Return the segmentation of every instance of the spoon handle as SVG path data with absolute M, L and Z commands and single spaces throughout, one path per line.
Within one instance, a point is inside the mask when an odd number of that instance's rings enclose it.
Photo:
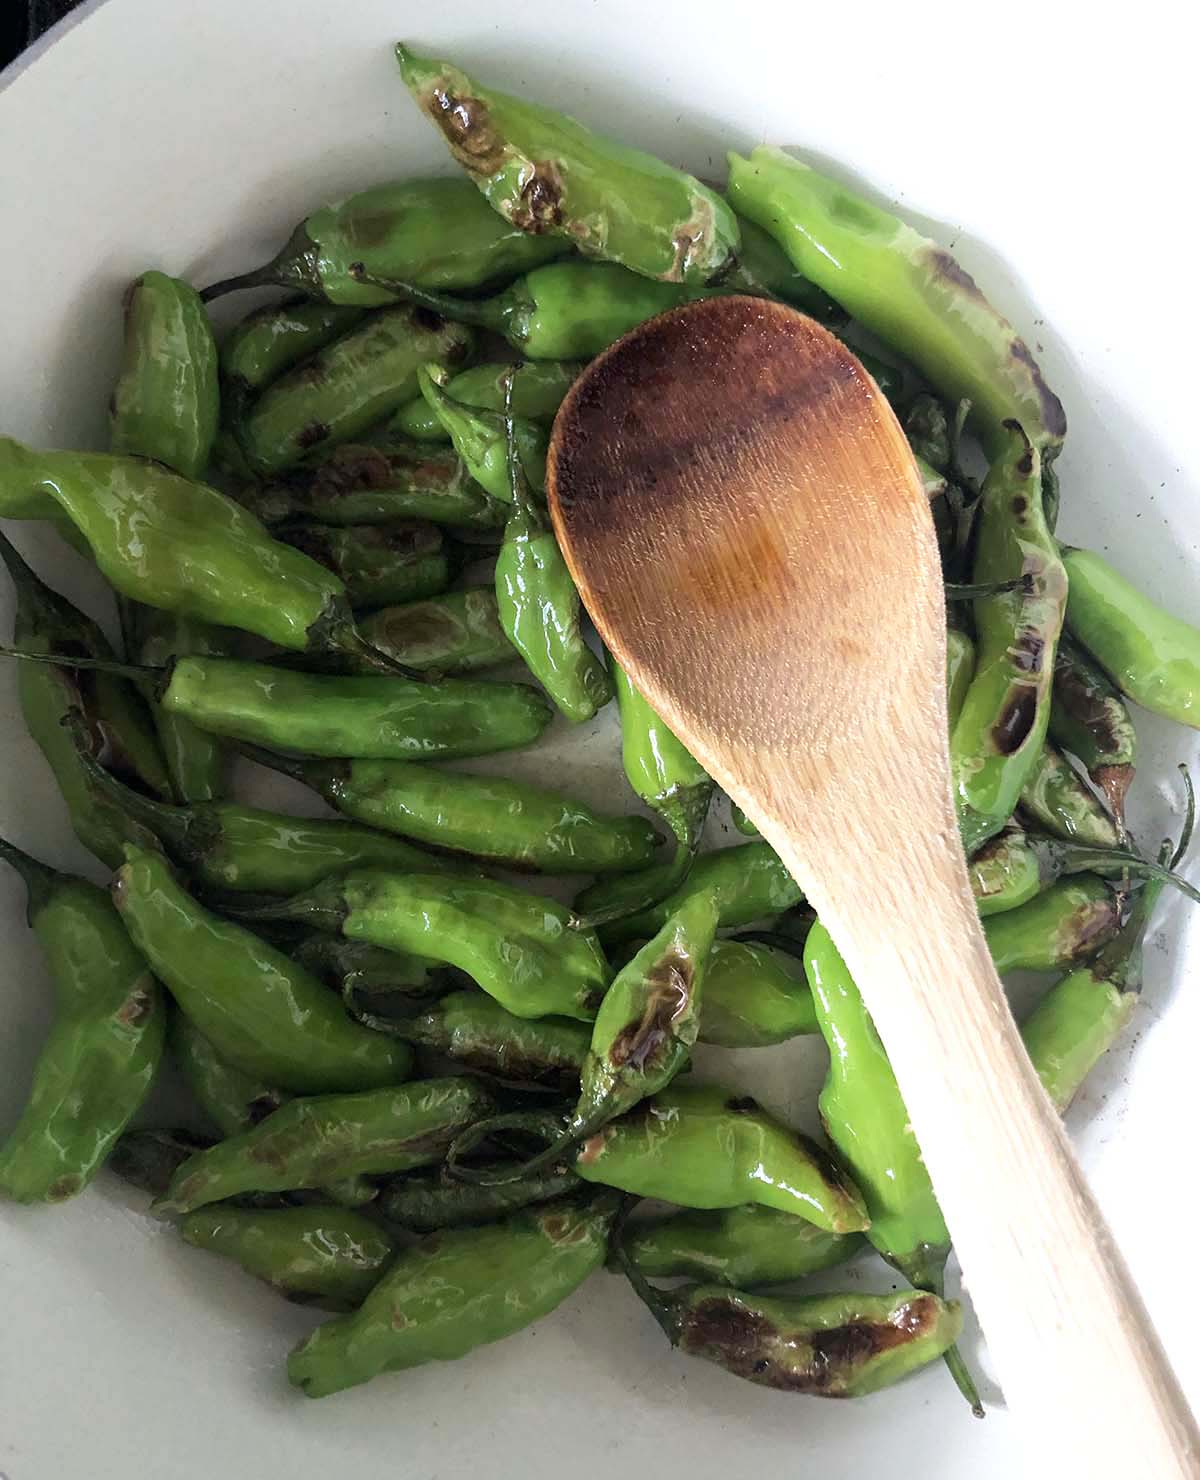
M 903 746 L 884 744 L 878 765 L 882 786 L 856 775 L 857 796 L 889 797 L 887 809 L 868 809 L 833 787 L 813 787 L 811 772 L 792 785 L 764 782 L 755 797 L 727 787 L 777 849 L 829 929 L 861 990 L 888 1052 L 1009 1401 L 1042 1445 L 1058 1443 L 1069 1457 L 1061 1473 L 1169 1479 L 1200 1476 L 1200 1433 L 1061 1125 L 1024 1049 L 980 928 L 943 778 L 905 763 Z M 823 840 L 818 870 L 808 865 L 814 836 Z M 924 817 L 932 826 L 907 825 Z

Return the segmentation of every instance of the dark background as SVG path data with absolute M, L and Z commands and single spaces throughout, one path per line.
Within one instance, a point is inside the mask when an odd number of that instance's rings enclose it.
M 74 7 L 78 0 L 0 0 L 0 67 L 13 59 L 32 41 Z

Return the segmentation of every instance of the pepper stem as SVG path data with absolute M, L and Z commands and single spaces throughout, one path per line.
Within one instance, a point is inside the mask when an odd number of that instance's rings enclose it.
M 1061 864 L 1061 872 L 1071 873 L 1097 869 L 1101 867 L 1118 868 L 1132 875 L 1169 884 L 1194 902 L 1200 903 L 1200 891 L 1163 863 L 1150 861 L 1130 852 L 1071 843 L 1056 845 L 1054 855 Z M 1184 825 L 1190 839 L 1189 824 Z
M 160 682 L 170 674 L 170 665 L 154 666 L 130 664 L 112 660 L 53 653 L 37 653 L 26 650 L 0 646 L 0 656 L 41 663 L 56 667 L 80 670 L 94 670 L 142 683 L 149 677 L 154 677 Z
M 625 1227 L 630 1213 L 639 1199 L 635 1197 L 626 1197 L 613 1229 L 610 1243 L 611 1253 L 637 1295 L 647 1307 L 674 1346 L 678 1344 L 680 1325 L 677 1300 L 671 1295 L 652 1286 L 630 1258 L 625 1243 Z
M 956 583 L 946 583 L 944 587 L 945 599 L 948 603 L 965 601 L 1005 594 L 1019 589 L 1025 591 L 1029 590 L 1031 582 L 1028 577 L 1023 576 L 1003 582 L 968 584 Z
M 276 281 L 274 274 L 276 264 L 274 260 L 257 269 L 221 280 L 209 285 L 200 291 L 199 296 L 202 302 L 209 303 L 231 292 L 259 287 L 274 286 Z
M 268 749 L 246 742 L 238 742 L 232 747 L 236 752 L 259 765 L 307 785 L 307 761 L 297 757 L 289 757 Z
M 480 1170 L 462 1165 L 462 1159 L 490 1136 L 505 1130 L 517 1130 L 542 1139 L 547 1135 L 547 1120 L 544 1112 L 514 1112 L 491 1117 L 475 1123 L 454 1140 L 448 1151 L 445 1166 L 450 1176 L 457 1180 L 481 1184 Z
M 348 274 L 355 282 L 393 293 L 396 297 L 455 321 L 502 332 L 502 319 L 490 300 L 473 301 L 430 291 L 407 281 L 380 277 L 367 271 L 363 262 L 349 264 Z
M 969 1404 L 974 1417 L 981 1419 L 987 1416 L 972 1375 L 956 1343 L 943 1354 L 943 1360 L 958 1389 Z
M 377 670 L 392 675 L 424 683 L 432 681 L 429 673 L 411 668 L 370 643 L 361 635 L 352 621 L 337 624 L 329 633 L 329 647 L 333 650 L 361 660 Z
M 56 888 L 69 877 L 36 859 L 5 839 L 0 838 L 0 858 L 6 862 L 19 874 L 26 886 L 28 896 L 27 911 L 27 921 L 32 926 L 36 917 L 49 901 Z
M 189 809 L 161 802 L 127 786 L 103 766 L 92 749 L 89 730 L 83 714 L 78 709 L 70 709 L 61 723 L 68 730 L 75 745 L 78 760 L 88 782 L 116 805 L 119 810 L 143 824 L 160 839 L 167 838 L 177 846 L 185 843 L 189 829 Z
M 566 1158 L 573 1149 L 603 1128 L 613 1116 L 601 1110 L 582 1122 L 573 1119 L 564 1132 L 535 1156 L 500 1174 L 494 1174 L 485 1169 L 475 1171 L 463 1178 L 476 1184 L 490 1187 L 507 1185 L 540 1172 Z

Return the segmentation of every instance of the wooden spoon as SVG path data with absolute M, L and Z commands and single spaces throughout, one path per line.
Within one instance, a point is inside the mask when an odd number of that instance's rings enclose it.
M 638 687 L 779 853 L 830 930 L 861 989 L 891 1058 L 1011 1405 L 1043 1430 L 1035 1441 L 1063 1440 L 1071 1474 L 1170 1477 L 1200 1475 L 1200 1435 L 1055 1114 L 1023 1049 L 980 929 L 958 835 L 949 781 L 942 578 L 931 518 L 909 447 L 884 397 L 848 348 L 796 310 L 754 298 L 724 296 L 654 318 L 609 349 L 576 381 L 555 422 L 548 467 L 550 508 L 559 541 L 594 624 Z

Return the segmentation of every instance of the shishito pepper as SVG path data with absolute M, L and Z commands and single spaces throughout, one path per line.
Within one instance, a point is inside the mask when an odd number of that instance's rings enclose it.
M 28 919 L 45 953 L 55 988 L 58 1015 L 35 1065 L 29 1099 L 18 1123 L 0 1149 L 0 1192 L 20 1202 L 58 1202 L 74 1196 L 90 1182 L 149 1090 L 161 1058 L 166 1020 L 161 991 L 103 890 L 86 880 L 59 873 L 0 839 L 0 857 L 19 873 L 28 891 Z
M 438 594 L 450 584 L 454 567 L 441 530 L 435 524 L 412 521 L 396 521 L 377 526 L 339 528 L 308 522 L 281 525 L 276 532 L 278 540 L 300 550 L 343 580 L 348 598 L 353 608 L 376 608 Z
M 727 1209 L 679 1212 L 649 1221 L 628 1225 L 621 1241 L 626 1255 L 642 1275 L 651 1278 L 689 1277 L 711 1283 L 744 1288 L 790 1282 L 842 1263 L 864 1245 L 861 1235 L 830 1233 L 795 1215 L 759 1205 L 750 1204 Z
M 420 57 L 401 43 L 396 49 L 403 79 L 421 109 L 442 132 L 455 159 L 465 168 L 496 212 L 524 231 L 564 238 L 580 250 L 666 282 L 706 283 L 725 269 L 740 243 L 737 219 L 721 197 L 694 178 L 650 156 L 601 137 L 556 111 L 482 86 L 448 62 Z
M 516 366 L 505 363 L 486 363 L 473 366 L 450 378 L 443 388 L 451 401 L 470 408 L 498 412 L 504 409 L 509 376 L 512 382 L 512 411 L 515 417 L 549 423 L 583 367 L 579 361 L 530 360 Z M 401 436 L 423 441 L 445 441 L 451 434 L 423 394 L 396 413 L 387 427 L 388 436 Z
M 509 418 L 503 413 L 470 406 L 456 400 L 448 391 L 449 373 L 441 365 L 422 366 L 418 374 L 418 381 L 423 399 L 438 418 L 471 476 L 492 498 L 502 503 L 514 503 L 508 464 L 508 423 L 511 419 L 516 454 L 529 485 L 539 493 L 544 493 L 548 436 L 544 427 L 514 413 Z
M 512 661 L 515 654 L 499 622 L 495 586 L 475 586 L 419 601 L 387 607 L 362 619 L 359 625 L 364 638 L 379 651 L 414 671 L 446 674 L 465 673 Z
M 219 364 L 223 391 L 237 412 L 244 408 L 254 393 L 260 391 L 293 366 L 359 324 L 364 314 L 361 309 L 293 298 L 256 309 L 237 324 L 224 338 L 219 348 Z
M 1125 798 L 1137 765 L 1137 736 L 1129 711 L 1114 684 L 1081 648 L 1068 637 L 1061 638 L 1056 654 L 1049 732 L 1053 741 L 1082 761 L 1092 782 L 1103 792 L 1119 824 L 1123 824 Z
M 517 1170 L 517 1162 L 504 1162 L 493 1165 L 497 1176 L 486 1184 L 458 1181 L 445 1170 L 402 1177 L 386 1185 L 379 1194 L 378 1209 L 387 1221 L 417 1233 L 488 1223 L 517 1209 L 551 1201 L 579 1187 L 580 1178 L 563 1163 L 540 1173 L 508 1180 L 500 1174 Z
M 1047 740 L 1035 759 L 1019 793 L 1021 810 L 1048 834 L 1098 848 L 1118 848 L 1123 844 L 1121 831 L 1100 801 L 1081 779 L 1060 751 Z

